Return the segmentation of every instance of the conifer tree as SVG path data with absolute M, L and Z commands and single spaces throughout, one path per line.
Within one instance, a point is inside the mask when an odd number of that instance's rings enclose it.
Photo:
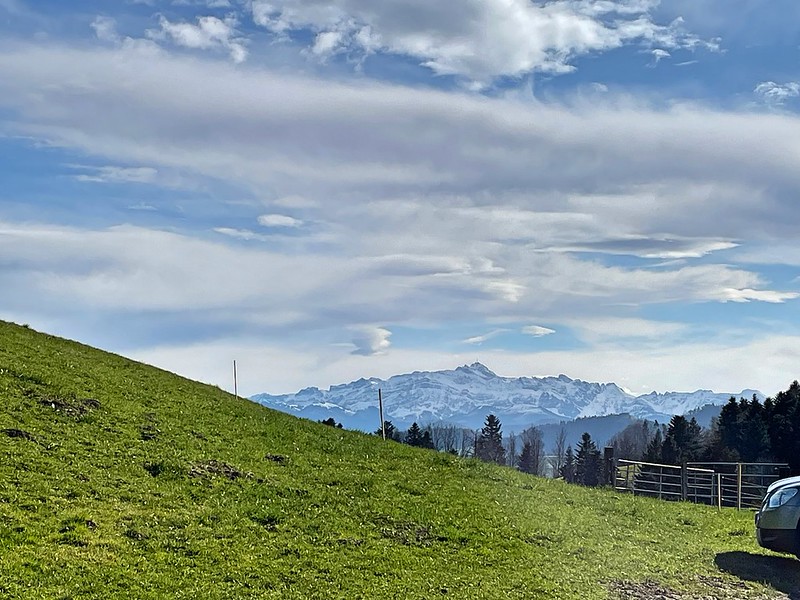
M 776 460 L 788 463 L 793 472 L 800 472 L 800 383 L 794 381 L 787 391 L 779 392 L 774 399 L 771 408 L 771 414 L 768 428 L 773 455 Z
M 517 466 L 520 471 L 530 474 L 538 474 L 533 458 L 533 450 L 530 442 L 525 442 L 522 451 L 517 460 Z
M 408 430 L 405 436 L 405 443 L 412 446 L 418 447 L 422 445 L 422 434 L 421 430 L 415 421 Z
M 502 438 L 501 423 L 495 415 L 491 414 L 487 416 L 484 427 L 481 430 L 476 441 L 476 456 L 482 460 L 489 462 L 493 462 L 501 465 L 505 464 L 505 449 L 502 443 Z
M 401 432 L 394 426 L 392 422 L 387 420 L 388 421 L 384 421 L 384 427 L 386 435 L 387 440 L 401 441 Z M 382 432 L 381 428 L 379 428 L 373 433 L 378 436 L 382 436 L 383 432 Z
M 585 432 L 577 446 L 577 450 L 575 458 L 575 474 L 576 482 L 582 485 L 589 486 L 599 486 L 601 462 L 600 453 L 595 443 L 593 442 L 589 433 Z
M 661 429 L 656 423 L 656 428 L 654 436 L 649 442 L 643 458 L 644 462 L 655 463 L 661 463 L 663 440 Z
M 738 450 L 739 456 L 743 462 L 751 462 L 766 461 L 770 459 L 771 447 L 765 408 L 754 394 L 751 402 L 743 402 L 743 406 L 740 406 L 740 423 L 739 427 L 741 435 Z
M 695 461 L 700 459 L 702 451 L 701 429 L 695 418 L 688 420 L 684 416 L 676 415 L 671 418 L 662 446 L 661 461 L 666 464 L 680 465 L 688 461 Z

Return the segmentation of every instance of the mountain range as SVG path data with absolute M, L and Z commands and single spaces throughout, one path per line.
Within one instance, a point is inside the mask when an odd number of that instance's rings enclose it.
M 637 396 L 626 391 L 613 383 L 591 383 L 561 375 L 554 377 L 505 377 L 497 375 L 483 364 L 478 362 L 451 370 L 435 371 L 421 371 L 393 376 L 385 380 L 376 378 L 362 379 L 323 390 L 315 387 L 306 388 L 294 394 L 274 395 L 263 393 L 252 396 L 251 400 L 278 410 L 314 420 L 333 418 L 347 428 L 373 431 L 379 427 L 378 390 L 382 391 L 384 418 L 400 428 L 406 428 L 414 422 L 421 424 L 441 421 L 473 429 L 481 427 L 489 413 L 499 417 L 505 430 L 521 430 L 529 426 L 570 421 L 581 418 L 626 414 L 634 418 L 667 421 L 675 414 L 682 415 L 709 405 L 720 406 L 732 396 L 750 398 L 755 394 L 763 400 L 764 395 L 755 390 L 743 390 L 737 393 L 719 393 L 708 390 L 689 392 L 653 392 Z

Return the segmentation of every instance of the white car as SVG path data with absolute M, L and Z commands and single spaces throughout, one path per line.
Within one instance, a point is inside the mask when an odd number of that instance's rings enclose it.
M 800 476 L 778 480 L 769 486 L 765 497 L 759 510 L 755 515 L 757 540 L 760 546 L 774 551 L 794 554 L 800 558 Z

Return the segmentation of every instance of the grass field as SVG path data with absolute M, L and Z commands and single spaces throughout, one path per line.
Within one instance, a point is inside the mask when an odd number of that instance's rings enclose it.
M 0 321 L 0 598 L 567 598 L 800 598 L 800 562 L 760 550 L 754 541 L 752 513 L 644 499 L 527 476 L 508 469 L 410 447 L 293 418 L 155 368 Z

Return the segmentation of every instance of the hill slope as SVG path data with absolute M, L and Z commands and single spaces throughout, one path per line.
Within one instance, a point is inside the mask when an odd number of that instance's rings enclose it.
M 654 591 L 672 590 L 676 597 L 765 597 L 776 590 L 744 579 L 758 578 L 787 594 L 800 576 L 795 561 L 761 553 L 753 542 L 751 514 L 634 498 L 525 476 L 511 470 L 382 441 L 374 437 L 304 421 L 120 357 L 0 321 L 0 598 L 33 598 L 554 598 L 651 597 Z
M 374 378 L 363 379 L 322 390 L 312 387 L 293 394 L 280 395 L 256 394 L 252 399 L 269 407 L 299 416 L 317 420 L 332 417 L 349 429 L 372 431 L 379 426 L 377 399 L 378 387 L 383 391 L 385 417 L 401 428 L 407 428 L 414 421 L 420 424 L 443 421 L 474 429 L 481 427 L 490 412 L 499 417 L 506 431 L 519 431 L 530 426 L 590 417 L 628 414 L 636 418 L 666 422 L 674 415 L 680 415 L 710 404 L 722 406 L 732 396 L 750 398 L 754 393 L 763 399 L 763 395 L 753 390 L 744 390 L 737 394 L 708 391 L 652 393 L 634 396 L 612 383 L 591 383 L 561 375 L 557 377 L 501 377 L 478 362 L 451 370 L 429 372 L 421 371 L 393 376 L 386 380 Z

